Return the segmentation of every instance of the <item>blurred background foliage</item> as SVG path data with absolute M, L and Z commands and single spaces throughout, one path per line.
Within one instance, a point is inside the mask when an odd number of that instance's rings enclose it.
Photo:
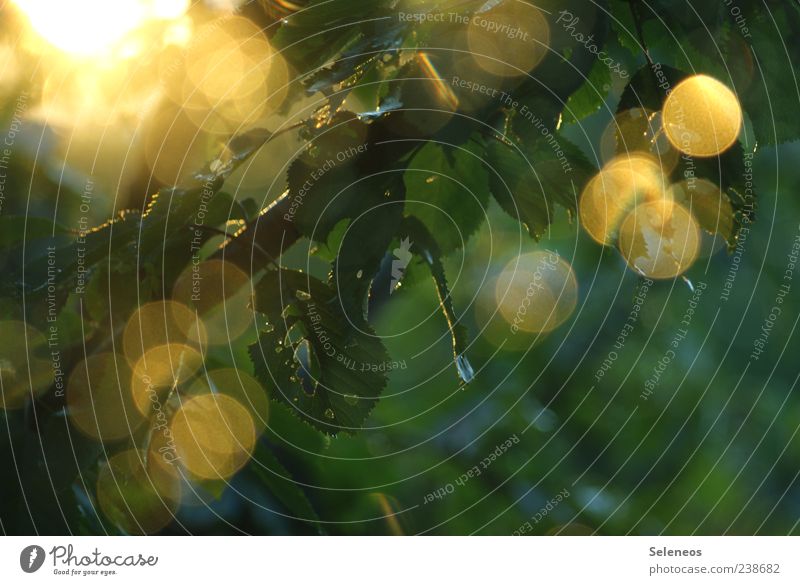
M 463 151 L 382 151 L 362 166 L 335 171 L 317 189 L 361 178 L 398 160 L 425 171 L 383 188 L 451 209 L 458 231 L 420 205 L 404 208 L 434 234 L 462 333 L 448 331 L 436 286 L 417 253 L 400 287 L 368 319 L 393 362 L 380 398 L 358 432 L 331 434 L 300 421 L 250 356 L 267 319 L 241 333 L 233 343 L 200 343 L 205 372 L 228 367 L 256 377 L 273 400 L 259 412 L 269 423 L 247 451 L 253 458 L 216 482 L 195 478 L 179 502 L 165 506 L 176 519 L 133 526 L 119 503 L 130 502 L 143 520 L 157 514 L 146 493 L 109 488 L 108 468 L 125 473 L 127 441 L 100 441 L 80 431 L 52 384 L 21 407 L 4 410 L 0 443 L 0 526 L 5 533 L 322 534 L 591 534 L 785 534 L 798 532 L 797 345 L 797 292 L 792 285 L 759 359 L 749 358 L 778 297 L 799 227 L 798 98 L 794 53 L 800 13 L 791 2 L 537 2 L 550 15 L 552 54 L 513 89 L 562 141 L 577 169 L 571 179 L 543 168 L 544 211 L 534 197 L 515 220 L 473 154 L 493 156 L 493 131 L 517 129 L 534 162 L 551 162 L 529 129 L 506 110 L 462 92 L 450 97 L 440 82 L 461 66 L 433 50 L 444 36 L 434 23 L 398 24 L 398 12 L 492 11 L 502 2 L 224 2 L 125 2 L 114 16 L 99 2 L 57 10 L 47 20 L 28 2 L 7 2 L 0 7 L 1 135 L 17 128 L 8 158 L 0 218 L 1 263 L 9 275 L 2 287 L 0 348 L 6 360 L 30 334 L 10 326 L 25 319 L 46 332 L 46 305 L 29 283 L 49 244 L 67 245 L 85 212 L 81 206 L 90 190 L 89 226 L 98 226 L 125 210 L 111 229 L 127 244 L 112 252 L 109 238 L 96 242 L 97 269 L 82 302 L 67 294 L 57 316 L 64 376 L 81 365 L 87 346 L 106 352 L 138 305 L 168 297 L 191 259 L 168 244 L 185 230 L 186 211 L 210 181 L 220 206 L 202 239 L 205 257 L 240 228 L 247 227 L 304 172 L 306 140 L 327 149 L 321 131 L 343 124 L 331 140 L 334 149 L 383 136 L 445 141 Z M 728 191 L 741 232 L 705 237 L 699 256 L 683 275 L 646 284 L 613 248 L 600 246 L 578 227 L 576 195 L 606 160 L 600 153 L 604 133 L 617 112 L 631 108 L 632 79 L 646 80 L 633 95 L 645 104 L 652 86 L 650 61 L 678 75 L 709 74 L 734 87 L 744 112 L 744 128 L 733 150 L 707 164 L 706 174 Z M 545 250 L 559 253 L 576 279 L 575 305 L 561 325 L 546 332 L 512 332 L 496 283 L 520 256 Z M 325 281 L 332 262 L 352 276 L 360 264 L 347 264 L 341 224 L 329 221 L 321 242 L 302 230 L 279 262 Z M 577 15 L 629 78 L 613 74 L 579 44 L 571 44 L 554 22 L 559 9 Z M 232 46 L 283 52 L 250 86 L 234 76 L 260 65 L 247 51 L 219 62 L 205 53 L 218 43 L 221 29 Z M 404 220 L 387 214 L 356 233 L 363 248 L 376 245 L 377 255 L 363 260 L 376 269 L 403 235 L 398 222 L 384 235 L 375 226 Z M 438 100 L 457 102 L 440 121 L 407 114 L 428 99 L 409 79 L 429 76 Z M 733 199 L 746 171 L 743 152 L 754 152 L 752 171 L 758 203 L 752 224 L 742 223 L 742 203 Z M 433 190 L 428 174 L 455 170 L 473 192 L 475 209 L 458 189 Z M 658 371 L 694 297 L 700 299 L 673 357 Z M 454 344 L 468 355 L 475 377 L 455 371 Z M 638 299 L 645 299 L 623 347 L 615 345 Z M 383 376 L 363 382 L 364 396 L 378 396 Z M 312 197 L 297 222 L 320 219 Z M 342 301 L 357 313 L 362 297 L 350 289 Z M 570 494 L 544 515 L 540 512 L 564 489 Z M 734 262 L 738 266 L 729 296 L 725 292 Z M 52 367 L 44 351 L 34 369 Z M 452 114 L 475 117 L 454 124 Z M 245 131 L 269 127 L 268 136 Z M 481 472 L 457 483 L 477 465 Z

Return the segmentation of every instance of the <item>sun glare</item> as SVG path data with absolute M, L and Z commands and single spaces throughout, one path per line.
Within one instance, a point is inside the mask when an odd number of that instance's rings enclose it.
M 35 32 L 45 41 L 59 50 L 81 57 L 102 56 L 122 45 L 129 35 L 150 21 L 177 19 L 189 8 L 189 0 L 73 0 L 67 3 L 60 0 L 13 0 L 24 14 Z

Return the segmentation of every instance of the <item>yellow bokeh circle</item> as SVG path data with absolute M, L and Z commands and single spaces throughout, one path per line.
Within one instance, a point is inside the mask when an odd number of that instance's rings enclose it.
M 662 200 L 643 203 L 630 212 L 623 222 L 619 232 L 619 248 L 622 255 L 632 270 L 644 276 L 656 279 L 672 278 L 683 273 L 692 265 L 698 254 L 700 243 L 700 233 L 696 222 L 692 215 L 681 205 L 669 200 Z
M 535 68 L 544 58 L 549 50 L 550 30 L 546 17 L 538 8 L 524 2 L 504 2 L 487 11 L 475 14 L 470 18 L 467 27 L 467 39 L 470 52 L 476 64 L 482 69 L 493 75 L 504 77 L 516 77 L 524 75 Z
M 188 389 L 188 395 L 197 396 L 214 392 L 227 395 L 237 400 L 250 414 L 253 419 L 256 434 L 260 434 L 267 425 L 269 409 L 269 399 L 262 385 L 254 378 L 245 372 L 235 368 L 223 368 L 209 371 L 203 376 L 197 378 Z
M 253 418 L 245 407 L 237 400 L 225 394 L 209 394 L 192 397 L 185 401 L 172 420 L 171 431 L 181 463 L 190 474 L 201 479 L 224 479 L 231 476 L 248 462 L 255 444 L 256 434 Z
M 200 369 L 203 363 L 203 358 L 198 350 L 189 345 L 177 343 L 171 343 L 153 347 L 147 350 L 137 361 L 133 367 L 131 381 L 131 392 L 135 403 L 140 412 L 145 415 L 149 415 L 156 403 L 162 399 L 166 392 L 186 381 Z
M 723 83 L 707 75 L 695 75 L 681 82 L 675 87 L 666 100 L 663 109 L 663 125 L 668 138 L 674 147 L 689 156 L 706 157 L 718 155 L 730 148 L 737 139 L 741 129 L 743 116 L 740 104 L 735 94 Z
M 667 189 L 666 179 L 657 160 L 647 153 L 636 152 L 629 155 L 621 155 L 609 162 L 584 188 L 579 203 L 579 217 L 581 225 L 588 235 L 602 245 L 612 245 L 616 239 L 619 227 L 629 211 L 639 204 L 648 201 L 658 201 L 669 197 Z
M 552 252 L 539 251 L 523 255 L 509 262 L 497 279 L 495 293 L 499 311 L 505 320 L 511 324 L 511 332 L 545 333 L 554 330 L 569 318 L 577 305 L 578 295 L 577 280 L 570 264 Z
M 156 301 L 144 305 L 135 311 L 128 321 L 123 334 L 123 345 L 125 356 L 134 366 L 147 351 L 156 347 L 174 344 L 182 344 L 196 348 L 201 354 L 207 345 L 208 335 L 204 324 L 194 311 L 185 305 L 174 301 Z
M 88 436 L 101 441 L 112 441 L 129 438 L 138 427 L 144 422 L 144 418 L 134 402 L 131 392 L 131 372 L 130 367 L 124 357 L 113 353 L 100 353 L 88 357 L 80 362 L 71 373 L 67 386 L 66 396 L 68 416 L 74 425 L 81 431 Z

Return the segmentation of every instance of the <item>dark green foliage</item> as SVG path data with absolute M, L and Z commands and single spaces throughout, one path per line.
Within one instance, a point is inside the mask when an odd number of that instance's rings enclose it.
M 276 388 L 271 397 L 286 404 L 302 419 L 321 430 L 334 435 L 341 430 L 352 433 L 362 426 L 385 384 L 385 372 L 389 358 L 382 344 L 364 320 L 344 315 L 337 296 L 331 287 L 304 273 L 286 270 L 268 272 L 256 287 L 255 310 L 267 316 L 267 324 L 257 344 L 250 347 L 250 353 L 255 364 L 257 375 L 267 387 Z
M 726 236 L 732 248 L 745 221 L 752 221 L 755 202 L 744 183 L 744 160 L 761 147 L 800 139 L 800 118 L 794 114 L 800 93 L 793 68 L 800 58 L 800 10 L 796 3 L 739 2 L 750 32 L 745 34 L 722 3 L 631 0 L 540 2 L 551 14 L 551 51 L 531 74 L 507 80 L 485 74 L 481 79 L 512 95 L 515 106 L 497 99 L 480 99 L 452 87 L 458 58 L 467 48 L 460 27 L 399 22 L 393 0 L 312 0 L 282 22 L 271 24 L 267 35 L 293 68 L 291 98 L 315 96 L 321 100 L 285 128 L 304 143 L 299 155 L 289 162 L 274 201 L 238 200 L 227 191 L 226 179 L 278 134 L 266 128 L 251 129 L 231 137 L 189 183 L 149 194 L 143 209 L 125 210 L 80 236 L 49 218 L 15 215 L 0 216 L 0 267 L 4 268 L 2 309 L 21 319 L 23 297 L 32 323 L 43 328 L 51 299 L 63 323 L 86 321 L 86 352 L 103 351 L 138 304 L 169 297 L 174 282 L 198 254 L 233 261 L 253 278 L 258 341 L 242 349 L 273 402 L 271 425 L 247 471 L 291 515 L 323 533 L 315 498 L 292 479 L 310 471 L 292 463 L 306 452 L 321 453 L 332 435 L 349 436 L 370 428 L 369 418 L 388 383 L 393 358 L 375 329 L 397 286 L 390 284 L 394 252 L 405 239 L 414 258 L 403 269 L 402 294 L 424 280 L 434 289 L 441 314 L 435 325 L 451 342 L 454 363 L 446 380 L 462 385 L 473 381 L 470 339 L 476 324 L 461 315 L 448 285 L 448 259 L 465 252 L 495 203 L 538 241 L 552 228 L 559 207 L 574 215 L 580 193 L 599 166 L 564 128 L 615 111 L 639 107 L 660 110 L 666 95 L 654 64 L 672 87 L 692 73 L 711 73 L 736 90 L 748 122 L 740 142 L 717 158 L 682 158 L 672 178 L 693 174 L 719 184 L 732 205 L 734 230 Z M 104 528 L 78 480 L 96 473 L 97 445 L 72 445 L 82 456 L 77 462 L 65 450 L 63 406 L 50 392 L 34 402 L 10 427 L 15 457 L 39 457 L 25 436 L 42 432 L 44 456 L 58 463 L 52 482 L 67 512 L 62 517 L 51 494 L 34 494 L 43 511 L 31 519 L 13 519 L 22 530 L 58 533 L 69 529 L 95 533 Z M 580 19 L 580 32 L 631 72 L 622 80 L 554 19 L 564 9 Z M 427 4 L 469 16 L 494 3 L 454 0 Z M 284 266 L 284 253 L 298 250 L 325 268 L 294 270 Z M 48 245 L 60 261 L 52 298 L 48 300 Z M 577 417 L 587 429 L 609 398 L 590 396 L 591 413 Z M 70 347 L 63 355 L 63 369 L 70 371 L 82 358 L 83 348 Z M 447 104 L 432 91 L 443 84 L 455 93 Z M 540 400 L 553 399 L 571 408 L 577 400 L 546 394 Z M 8 501 L 19 507 L 22 494 L 6 487 Z M 26 471 L 43 491 L 41 468 Z M 288 436 L 296 452 L 275 447 Z M 514 364 L 510 361 L 493 375 L 500 380 Z M 216 251 L 207 252 L 212 238 L 225 241 Z M 567 351 L 566 361 L 580 362 L 585 357 Z M 86 274 L 85 290 L 76 293 L 80 274 Z M 26 428 L 33 410 L 39 428 Z M 2 462 L 7 470 L 15 463 L 4 452 Z M 547 380 L 554 389 L 562 379 Z

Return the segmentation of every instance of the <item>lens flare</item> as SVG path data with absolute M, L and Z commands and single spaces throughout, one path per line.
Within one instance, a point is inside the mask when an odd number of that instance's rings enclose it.
M 405 532 L 400 521 L 400 516 L 402 508 L 396 498 L 383 493 L 373 493 L 368 495 L 384 519 L 387 532 L 391 535 L 396 536 L 404 536 Z
M 421 70 L 425 75 L 433 84 L 435 94 L 448 110 L 455 111 L 458 109 L 459 101 L 449 84 L 444 81 L 431 59 L 429 54 L 422 52 L 417 55 L 418 62 Z
M 405 136 L 426 136 L 431 135 L 444 127 L 452 120 L 454 111 L 459 106 L 459 100 L 434 63 L 435 57 L 425 52 L 421 52 L 416 55 L 416 62 L 420 72 L 410 83 L 414 83 L 414 91 L 406 90 L 403 96 L 403 108 L 390 114 L 387 119 L 389 125 L 397 132 Z
M 32 29 L 45 41 L 61 51 L 81 57 L 101 56 L 118 47 L 132 33 L 150 21 L 157 20 L 171 20 L 181 17 L 189 7 L 189 0 L 73 0 L 66 2 L 55 0 L 13 0 L 29 22 Z

